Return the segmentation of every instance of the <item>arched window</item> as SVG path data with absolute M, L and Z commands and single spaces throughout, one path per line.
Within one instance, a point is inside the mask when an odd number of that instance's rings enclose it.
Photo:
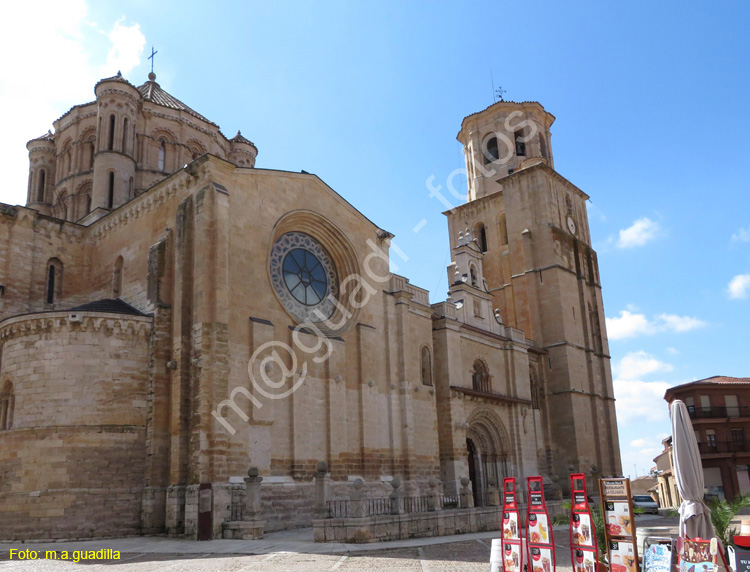
M 13 384 L 7 379 L 0 390 L 0 430 L 8 430 L 12 428 L 13 420 L 14 399 Z
M 423 385 L 431 386 L 433 385 L 432 376 L 432 372 L 431 357 L 430 352 L 428 347 L 424 346 L 421 351 L 421 379 Z
M 108 150 L 112 151 L 114 147 L 115 127 L 115 114 L 110 115 L 109 125 L 108 148 Z
M 37 194 L 37 202 L 44 202 L 46 182 L 46 172 L 44 168 L 40 170 L 39 178 Z
M 521 156 L 526 156 L 526 148 L 525 137 L 522 129 L 514 132 L 514 139 L 515 143 L 516 155 Z
M 478 284 L 478 280 L 476 268 L 472 265 L 470 267 L 470 271 L 471 285 L 473 286 L 477 286 Z
M 548 159 L 548 153 L 546 139 L 545 135 L 541 130 L 539 133 L 540 155 L 545 159 Z
M 481 252 L 487 252 L 488 248 L 487 243 L 486 229 L 484 223 L 478 223 L 475 228 L 474 235 L 477 239 Z
M 46 287 L 46 304 L 54 304 L 60 297 L 62 293 L 63 267 L 62 262 L 56 258 L 50 258 L 47 264 Z
M 124 261 L 122 256 L 118 256 L 113 268 L 113 284 L 112 288 L 113 294 L 113 298 L 119 298 L 122 292 L 123 276 L 123 269 Z
M 110 170 L 108 180 L 108 208 L 113 208 L 114 202 L 114 181 L 115 175 L 113 171 Z
M 88 170 L 93 170 L 94 166 L 95 141 L 94 139 L 93 139 L 87 143 L 88 159 Z
M 89 192 L 86 196 L 86 205 L 85 214 L 87 214 L 91 212 L 92 199 L 90 194 Z
M 487 367 L 482 360 L 478 359 L 474 362 L 472 374 L 472 386 L 474 390 L 486 393 L 491 393 L 491 386 L 489 373 Z
M 127 117 L 123 120 L 122 143 L 122 151 L 123 153 L 127 153 L 127 149 L 128 121 Z
M 158 155 L 158 169 L 163 172 L 165 167 L 166 149 L 166 145 L 164 140 L 160 138 L 160 143 Z
M 486 140 L 484 153 L 485 163 L 486 164 L 499 160 L 499 153 L 497 137 L 493 136 Z
M 129 181 L 128 192 L 128 199 L 132 199 L 134 196 L 134 178 L 130 177 Z

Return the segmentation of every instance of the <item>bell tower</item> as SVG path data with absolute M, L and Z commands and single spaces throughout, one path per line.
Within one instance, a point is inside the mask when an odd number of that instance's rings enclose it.
M 481 255 L 483 287 L 491 298 L 492 310 L 505 325 L 522 330 L 533 344 L 536 357 L 534 372 L 541 386 L 545 450 L 539 454 L 541 468 L 565 490 L 569 472 L 580 471 L 594 478 L 622 474 L 615 413 L 613 387 L 596 252 L 592 249 L 585 202 L 589 196 L 555 171 L 549 130 L 555 118 L 538 103 L 501 101 L 464 119 L 457 138 L 464 146 L 468 177 L 467 203 L 447 212 L 451 245 L 461 244 L 468 228 Z M 468 261 L 459 261 L 460 249 L 453 249 L 453 265 L 466 274 Z

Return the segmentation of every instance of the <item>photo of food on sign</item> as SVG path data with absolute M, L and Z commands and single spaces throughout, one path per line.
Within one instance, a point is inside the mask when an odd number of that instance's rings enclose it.
M 631 518 L 629 512 L 629 507 L 627 502 L 605 502 L 605 518 L 607 531 L 610 536 L 632 536 Z
M 714 562 L 716 556 L 710 553 L 710 543 L 706 541 L 704 542 L 698 542 L 679 539 L 677 548 L 680 559 L 680 572 L 713 572 L 717 568 Z
M 537 514 L 531 513 L 528 517 L 528 541 L 532 543 L 549 543 L 549 524 L 546 514 Z
M 518 512 L 505 512 L 503 515 L 503 539 L 519 540 Z
M 638 572 L 638 567 L 632 542 L 614 541 L 610 543 L 609 555 L 611 559 L 610 572 Z
M 596 568 L 594 560 L 596 559 L 593 551 L 576 550 L 574 557 L 574 572 L 593 572 Z
M 582 546 L 593 546 L 592 529 L 592 525 L 590 517 L 588 514 L 576 514 L 572 514 L 573 528 L 572 532 L 573 536 L 572 540 L 574 544 Z
M 552 567 L 552 553 L 551 549 L 535 547 L 531 547 L 530 551 L 531 559 L 531 572 L 550 572 Z
M 504 554 L 505 572 L 521 572 L 520 567 L 520 552 L 521 546 L 517 544 L 504 544 Z

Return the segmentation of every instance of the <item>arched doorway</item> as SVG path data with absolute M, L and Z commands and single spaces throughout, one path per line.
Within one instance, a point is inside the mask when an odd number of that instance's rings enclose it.
M 469 475 L 472 486 L 475 506 L 484 506 L 488 503 L 488 491 L 501 488 L 503 479 L 513 475 L 511 453 L 507 434 L 501 421 L 497 415 L 488 410 L 480 410 L 475 412 L 470 416 L 467 434 L 467 448 Z

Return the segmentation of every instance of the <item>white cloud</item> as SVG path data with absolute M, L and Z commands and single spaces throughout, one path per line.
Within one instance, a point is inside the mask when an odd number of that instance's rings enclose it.
M 666 350 L 669 354 L 673 355 L 677 355 L 680 354 L 680 351 L 673 347 L 667 347 Z
M 733 233 L 731 238 L 732 242 L 750 242 L 750 227 L 746 228 L 740 228 L 737 233 Z
M 740 274 L 732 278 L 728 285 L 727 291 L 730 299 L 746 299 L 750 293 L 750 274 Z
M 645 446 L 647 442 L 646 439 L 641 438 L 631 441 L 630 446 L 636 448 L 640 448 Z
M 93 100 L 93 86 L 100 78 L 115 75 L 119 68 L 125 76 L 139 64 L 145 40 L 137 24 L 127 25 L 122 21 L 101 28 L 88 20 L 88 9 L 86 0 L 40 0 L 13 4 L 13 19 L 6 19 L 0 34 L 0 53 L 4 54 L 2 61 L 3 72 L 0 76 L 0 108 L 11 111 L 5 114 L 3 122 L 3 136 L 0 140 L 0 156 L 4 157 L 5 179 L 0 201 L 13 204 L 25 204 L 28 173 L 28 153 L 25 147 L 27 141 L 46 132 L 54 121 L 74 105 Z M 18 54 L 19 46 L 23 46 L 23 54 Z
M 618 379 L 625 380 L 634 380 L 656 372 L 669 372 L 674 369 L 672 365 L 661 361 L 649 354 L 643 351 L 630 352 L 623 357 L 619 362 L 613 365 L 613 369 Z
M 109 36 L 112 46 L 107 55 L 107 68 L 120 70 L 127 73 L 140 63 L 140 57 L 145 46 L 146 40 L 137 23 L 131 26 L 126 26 L 121 23 L 122 19 L 116 22 Z
M 644 245 L 656 237 L 661 229 L 658 223 L 646 217 L 638 218 L 630 227 L 619 231 L 619 238 L 616 245 L 620 248 L 630 248 Z
M 705 326 L 707 324 L 699 319 L 687 316 L 680 316 L 672 314 L 662 314 L 657 317 L 663 324 L 664 329 L 676 332 L 685 332 Z
M 619 317 L 615 318 L 606 318 L 607 335 L 609 339 L 622 339 L 636 336 L 642 334 L 649 335 L 653 333 L 651 325 L 645 315 L 633 313 L 627 310 L 622 310 Z
M 663 399 L 666 391 L 672 384 L 660 381 L 648 382 L 636 380 L 615 379 L 614 385 L 618 423 L 625 424 L 633 420 L 652 421 L 656 422 L 668 419 L 669 413 L 667 403 Z
M 653 335 L 660 332 L 668 331 L 681 333 L 693 330 L 708 325 L 703 321 L 694 317 L 663 313 L 650 320 L 643 314 L 628 310 L 622 310 L 617 318 L 606 318 L 607 335 L 609 339 L 616 340 L 630 338 L 642 335 Z

